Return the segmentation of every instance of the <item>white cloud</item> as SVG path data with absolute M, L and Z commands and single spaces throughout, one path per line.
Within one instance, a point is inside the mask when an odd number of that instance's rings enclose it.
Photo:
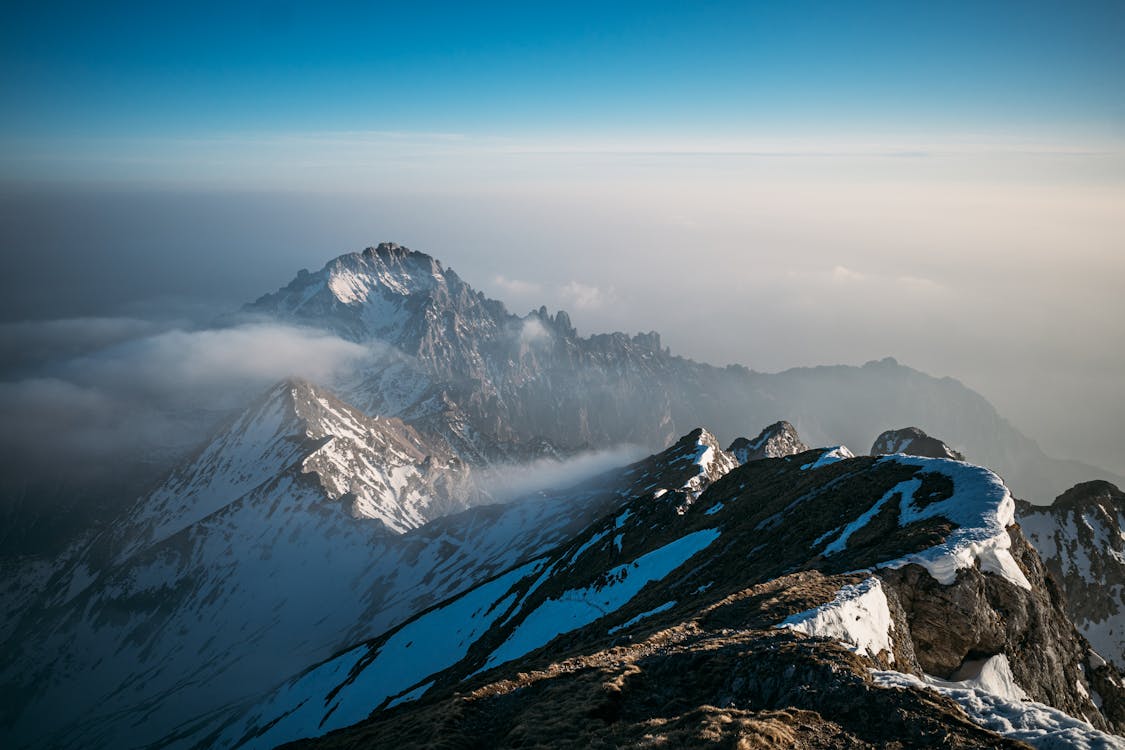
M 519 296 L 528 296 L 538 294 L 542 291 L 541 285 L 537 283 L 518 279 L 511 279 L 501 275 L 496 275 L 493 280 L 494 284 L 508 294 Z
M 832 279 L 837 282 L 845 283 L 862 281 L 866 278 L 865 274 L 853 270 L 841 265 L 837 265 L 833 268 L 832 275 Z
M 575 281 L 571 281 L 560 288 L 560 296 L 570 305 L 579 310 L 596 310 L 606 307 L 614 298 L 614 293 L 612 288 L 605 290 L 599 287 L 585 284 Z
M 325 382 L 376 355 L 373 350 L 320 332 L 278 325 L 249 325 L 207 331 L 168 330 L 155 333 L 142 321 L 106 319 L 74 320 L 22 324 L 0 328 L 0 351 L 23 345 L 42 349 L 40 361 L 49 363 L 34 376 L 0 383 L 0 411 L 5 417 L 0 434 L 0 451 L 20 469 L 3 478 L 6 482 L 37 481 L 56 472 L 68 479 L 95 483 L 116 479 L 151 463 L 153 458 L 165 461 L 194 447 L 229 414 L 272 383 L 291 376 Z M 110 345 L 69 357 L 82 335 L 106 342 Z
M 224 329 L 196 331 L 172 330 L 128 342 L 70 361 L 63 370 L 70 379 L 98 386 L 114 392 L 141 393 L 169 397 L 184 393 L 195 395 L 201 390 L 212 391 L 217 398 L 231 388 L 257 388 L 291 375 L 324 382 L 346 367 L 353 366 L 370 353 L 366 347 L 317 331 L 280 325 L 256 324 Z
M 527 344 L 548 339 L 550 334 L 539 318 L 535 317 L 529 317 L 524 322 L 520 332 L 520 339 L 521 343 Z
M 563 488 L 576 484 L 606 471 L 629 464 L 647 455 L 648 451 L 634 445 L 620 445 L 603 450 L 586 452 L 575 455 L 561 461 L 547 458 L 520 464 L 497 466 L 482 472 L 481 481 L 486 490 L 498 500 L 504 502 L 545 490 Z

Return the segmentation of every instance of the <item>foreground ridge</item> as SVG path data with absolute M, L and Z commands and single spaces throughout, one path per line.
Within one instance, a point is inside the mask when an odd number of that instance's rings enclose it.
M 1098 663 L 1067 618 L 1042 564 L 1012 522 L 1013 501 L 996 474 L 956 461 L 902 456 L 846 458 L 843 450 L 820 450 L 730 468 L 699 493 L 649 484 L 612 514 L 590 524 L 572 540 L 304 673 L 209 737 L 223 746 L 263 747 L 336 730 L 311 745 L 348 748 L 374 741 L 414 746 L 472 739 L 490 746 L 513 747 L 530 742 L 573 747 L 658 740 L 690 747 L 723 738 L 747 738 L 764 746 L 831 747 L 909 739 L 915 746 L 1013 746 L 1029 738 L 1104 747 L 1125 746 L 1105 731 L 1121 731 L 1122 689 L 1113 667 Z M 984 700 L 1023 712 L 1010 745 L 972 707 Z M 701 430 L 685 439 L 683 455 L 700 457 L 715 450 Z

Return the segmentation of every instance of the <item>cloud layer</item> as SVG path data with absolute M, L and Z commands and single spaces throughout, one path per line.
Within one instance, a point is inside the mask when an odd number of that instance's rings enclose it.
M 167 461 L 195 446 L 216 424 L 274 381 L 294 375 L 324 382 L 371 355 L 368 349 L 323 333 L 277 325 L 251 325 L 203 331 L 176 329 L 151 332 L 157 325 L 128 319 L 76 319 L 0 327 L 0 350 L 21 353 L 42 364 L 36 375 L 10 378 L 0 383 L 0 413 L 4 414 L 0 449 L 11 464 L 2 481 L 8 492 L 19 486 L 37 486 L 56 476 L 95 494 L 100 483 L 121 484 L 122 476 L 165 465 Z

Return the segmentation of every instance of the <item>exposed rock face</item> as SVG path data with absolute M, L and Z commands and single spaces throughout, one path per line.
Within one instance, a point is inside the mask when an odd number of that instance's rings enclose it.
M 1125 494 L 1109 482 L 1095 481 L 1077 485 L 1058 497 L 1051 506 L 1036 506 L 1022 502 L 1017 503 L 1018 519 L 1024 533 L 1065 591 L 1068 613 L 1097 652 L 1121 668 L 1125 668 Z
M 886 431 L 879 435 L 872 446 L 871 455 L 903 454 L 937 458 L 947 458 L 960 461 L 966 460 L 962 454 L 954 450 L 940 440 L 929 436 L 918 427 L 909 427 L 900 429 Z
M 753 440 L 742 437 L 736 439 L 727 449 L 741 464 L 751 461 L 767 458 L 776 458 L 801 453 L 811 449 L 800 438 L 794 426 L 786 421 L 779 421 L 767 427 Z
M 1006 655 L 1014 680 L 1032 700 L 1051 705 L 1106 731 L 1125 732 L 1119 713 L 1125 708 L 1125 689 L 1106 680 L 1102 690 L 1096 690 L 1093 674 L 1100 666 L 1066 614 L 1063 594 L 1057 589 L 1035 551 L 1012 526 L 1012 552 L 1033 587 L 1028 592 L 1000 577 L 983 574 L 977 569 L 962 570 L 953 586 L 942 586 L 923 571 L 913 566 L 883 574 L 883 580 L 895 591 L 909 625 L 915 655 L 922 672 L 946 680 L 963 679 L 965 668 L 999 654 Z M 1101 704 L 1095 712 L 1088 692 L 1093 687 Z
M 826 450 L 749 463 L 726 473 L 686 505 L 653 482 L 635 484 L 642 491 L 614 513 L 594 522 L 567 543 L 298 676 L 249 711 L 199 741 L 259 747 L 361 723 L 313 744 L 325 747 L 359 747 L 376 737 L 411 746 L 447 738 L 486 737 L 485 746 L 519 746 L 523 743 L 605 745 L 661 736 L 690 746 L 715 737 L 764 746 L 837 747 L 898 742 L 913 746 L 1006 746 L 1004 739 L 965 720 L 982 695 L 1052 741 L 1065 742 L 1084 732 L 1112 746 L 1113 740 L 1066 716 L 1067 712 L 1103 730 L 1118 731 L 1121 699 L 1113 667 L 1094 665 L 1036 557 L 1012 524 L 1012 498 L 992 472 L 949 460 L 910 457 L 842 458 L 818 465 Z M 709 451 L 700 432 L 678 454 Z M 424 643 L 425 664 L 406 657 Z

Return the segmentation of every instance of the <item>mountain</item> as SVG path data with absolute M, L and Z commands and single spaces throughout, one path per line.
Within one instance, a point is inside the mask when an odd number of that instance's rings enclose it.
M 1011 493 L 995 473 L 960 461 L 903 456 L 897 441 L 892 456 L 856 458 L 839 437 L 877 434 L 889 424 L 927 424 L 977 460 L 991 460 L 1034 498 L 1085 467 L 1052 461 L 1006 424 L 977 393 L 886 360 L 855 367 L 814 368 L 767 375 L 736 366 L 720 368 L 673 356 L 656 334 L 579 336 L 564 312 L 512 315 L 425 254 L 386 244 L 340 258 L 246 307 L 244 314 L 330 330 L 370 349 L 368 362 L 331 383 L 280 382 L 239 413 L 111 524 L 79 536 L 59 556 L 5 559 L 0 591 L 0 743 L 6 747 L 263 746 L 340 729 L 345 744 L 371 730 L 402 744 L 444 725 L 452 741 L 480 731 L 484 744 L 550 743 L 549 732 L 597 719 L 629 743 L 649 735 L 677 743 L 705 722 L 719 733 L 758 727 L 812 746 L 879 744 L 904 736 L 936 744 L 936 727 L 952 726 L 954 745 L 1002 743 L 998 735 L 1115 745 L 1097 731 L 1121 731 L 1125 717 L 1116 667 L 1093 652 L 1068 618 L 1061 589 L 1013 524 Z M 647 448 L 649 458 L 591 476 L 579 464 L 627 444 Z M 537 487 L 502 505 L 502 477 L 537 474 Z M 563 698 L 605 681 L 620 687 L 577 707 Z M 1095 533 L 1089 547 L 1108 571 L 1116 550 Z M 1087 539 L 1066 527 L 1067 554 Z M 736 436 L 769 423 L 754 440 Z
M 565 311 L 550 316 L 545 307 L 521 317 L 508 312 L 501 303 L 484 297 L 434 258 L 389 242 L 336 258 L 314 273 L 303 271 L 285 287 L 246 306 L 245 314 L 319 328 L 379 348 L 380 362 L 333 385 L 345 400 L 367 413 L 399 417 L 470 463 L 517 459 L 547 446 L 564 454 L 581 448 L 634 444 L 657 451 L 697 425 L 708 423 L 723 442 L 734 440 L 747 425 L 789 420 L 812 444 L 865 444 L 889 424 L 923 424 L 952 440 L 959 450 L 1000 472 L 1022 498 L 1045 503 L 1076 482 L 1096 478 L 1125 483 L 1125 479 L 1091 466 L 1051 458 L 1004 420 L 984 398 L 950 378 L 934 378 L 887 359 L 858 367 L 816 367 L 765 375 L 739 366 L 717 367 L 674 356 L 655 333 L 578 335 Z
M 575 747 L 668 744 L 686 747 L 740 742 L 749 747 L 840 747 L 908 741 L 912 747 L 1024 747 L 1001 736 L 1046 747 L 1125 747 L 1125 741 L 1103 733 L 1125 729 L 1125 694 L 1116 669 L 1097 658 L 1071 624 L 1040 560 L 1013 523 L 1014 502 L 999 477 L 986 469 L 948 460 L 910 457 L 840 458 L 823 449 L 734 467 L 701 492 L 674 495 L 653 484 L 557 546 L 301 673 L 218 728 L 174 738 L 179 746 L 265 747 L 322 734 L 310 747 L 404 746 Z M 718 451 L 698 439 L 678 452 L 699 462 Z
M 709 483 L 736 465 L 711 435 L 696 431 L 660 454 L 558 492 L 544 491 L 517 503 L 478 506 L 409 528 L 417 516 L 449 502 L 458 488 L 472 490 L 469 468 L 433 455 L 411 430 L 395 420 L 366 418 L 313 384 L 290 380 L 271 389 L 144 499 L 114 529 L 52 566 L 25 571 L 23 589 L 3 591 L 11 618 L 3 628 L 2 710 L 10 747 L 112 747 L 152 743 L 195 716 L 215 714 L 260 694 L 305 665 L 394 626 L 411 615 L 554 546 L 629 497 L 657 486 L 686 508 Z M 398 535 L 392 523 L 409 529 Z
M 794 426 L 788 422 L 783 420 L 768 426 L 754 439 L 738 438 L 728 447 L 728 452 L 735 456 L 740 463 L 767 458 L 774 458 L 797 454 L 809 450 L 809 446 L 802 442 Z
M 947 458 L 963 462 L 966 458 L 960 453 L 952 449 L 939 439 L 928 436 L 925 432 L 915 426 L 901 429 L 889 430 L 884 432 L 876 438 L 871 450 L 871 455 L 904 454 L 940 458 Z
M 1050 507 L 1040 507 L 1021 502 L 1017 506 L 1017 516 L 1025 535 L 1038 551 L 1047 567 L 1060 583 L 1066 595 L 1068 611 L 1078 628 L 1102 657 L 1113 662 L 1118 669 L 1125 669 L 1125 494 L 1108 482 L 1095 481 L 1079 484 L 1059 496 Z

